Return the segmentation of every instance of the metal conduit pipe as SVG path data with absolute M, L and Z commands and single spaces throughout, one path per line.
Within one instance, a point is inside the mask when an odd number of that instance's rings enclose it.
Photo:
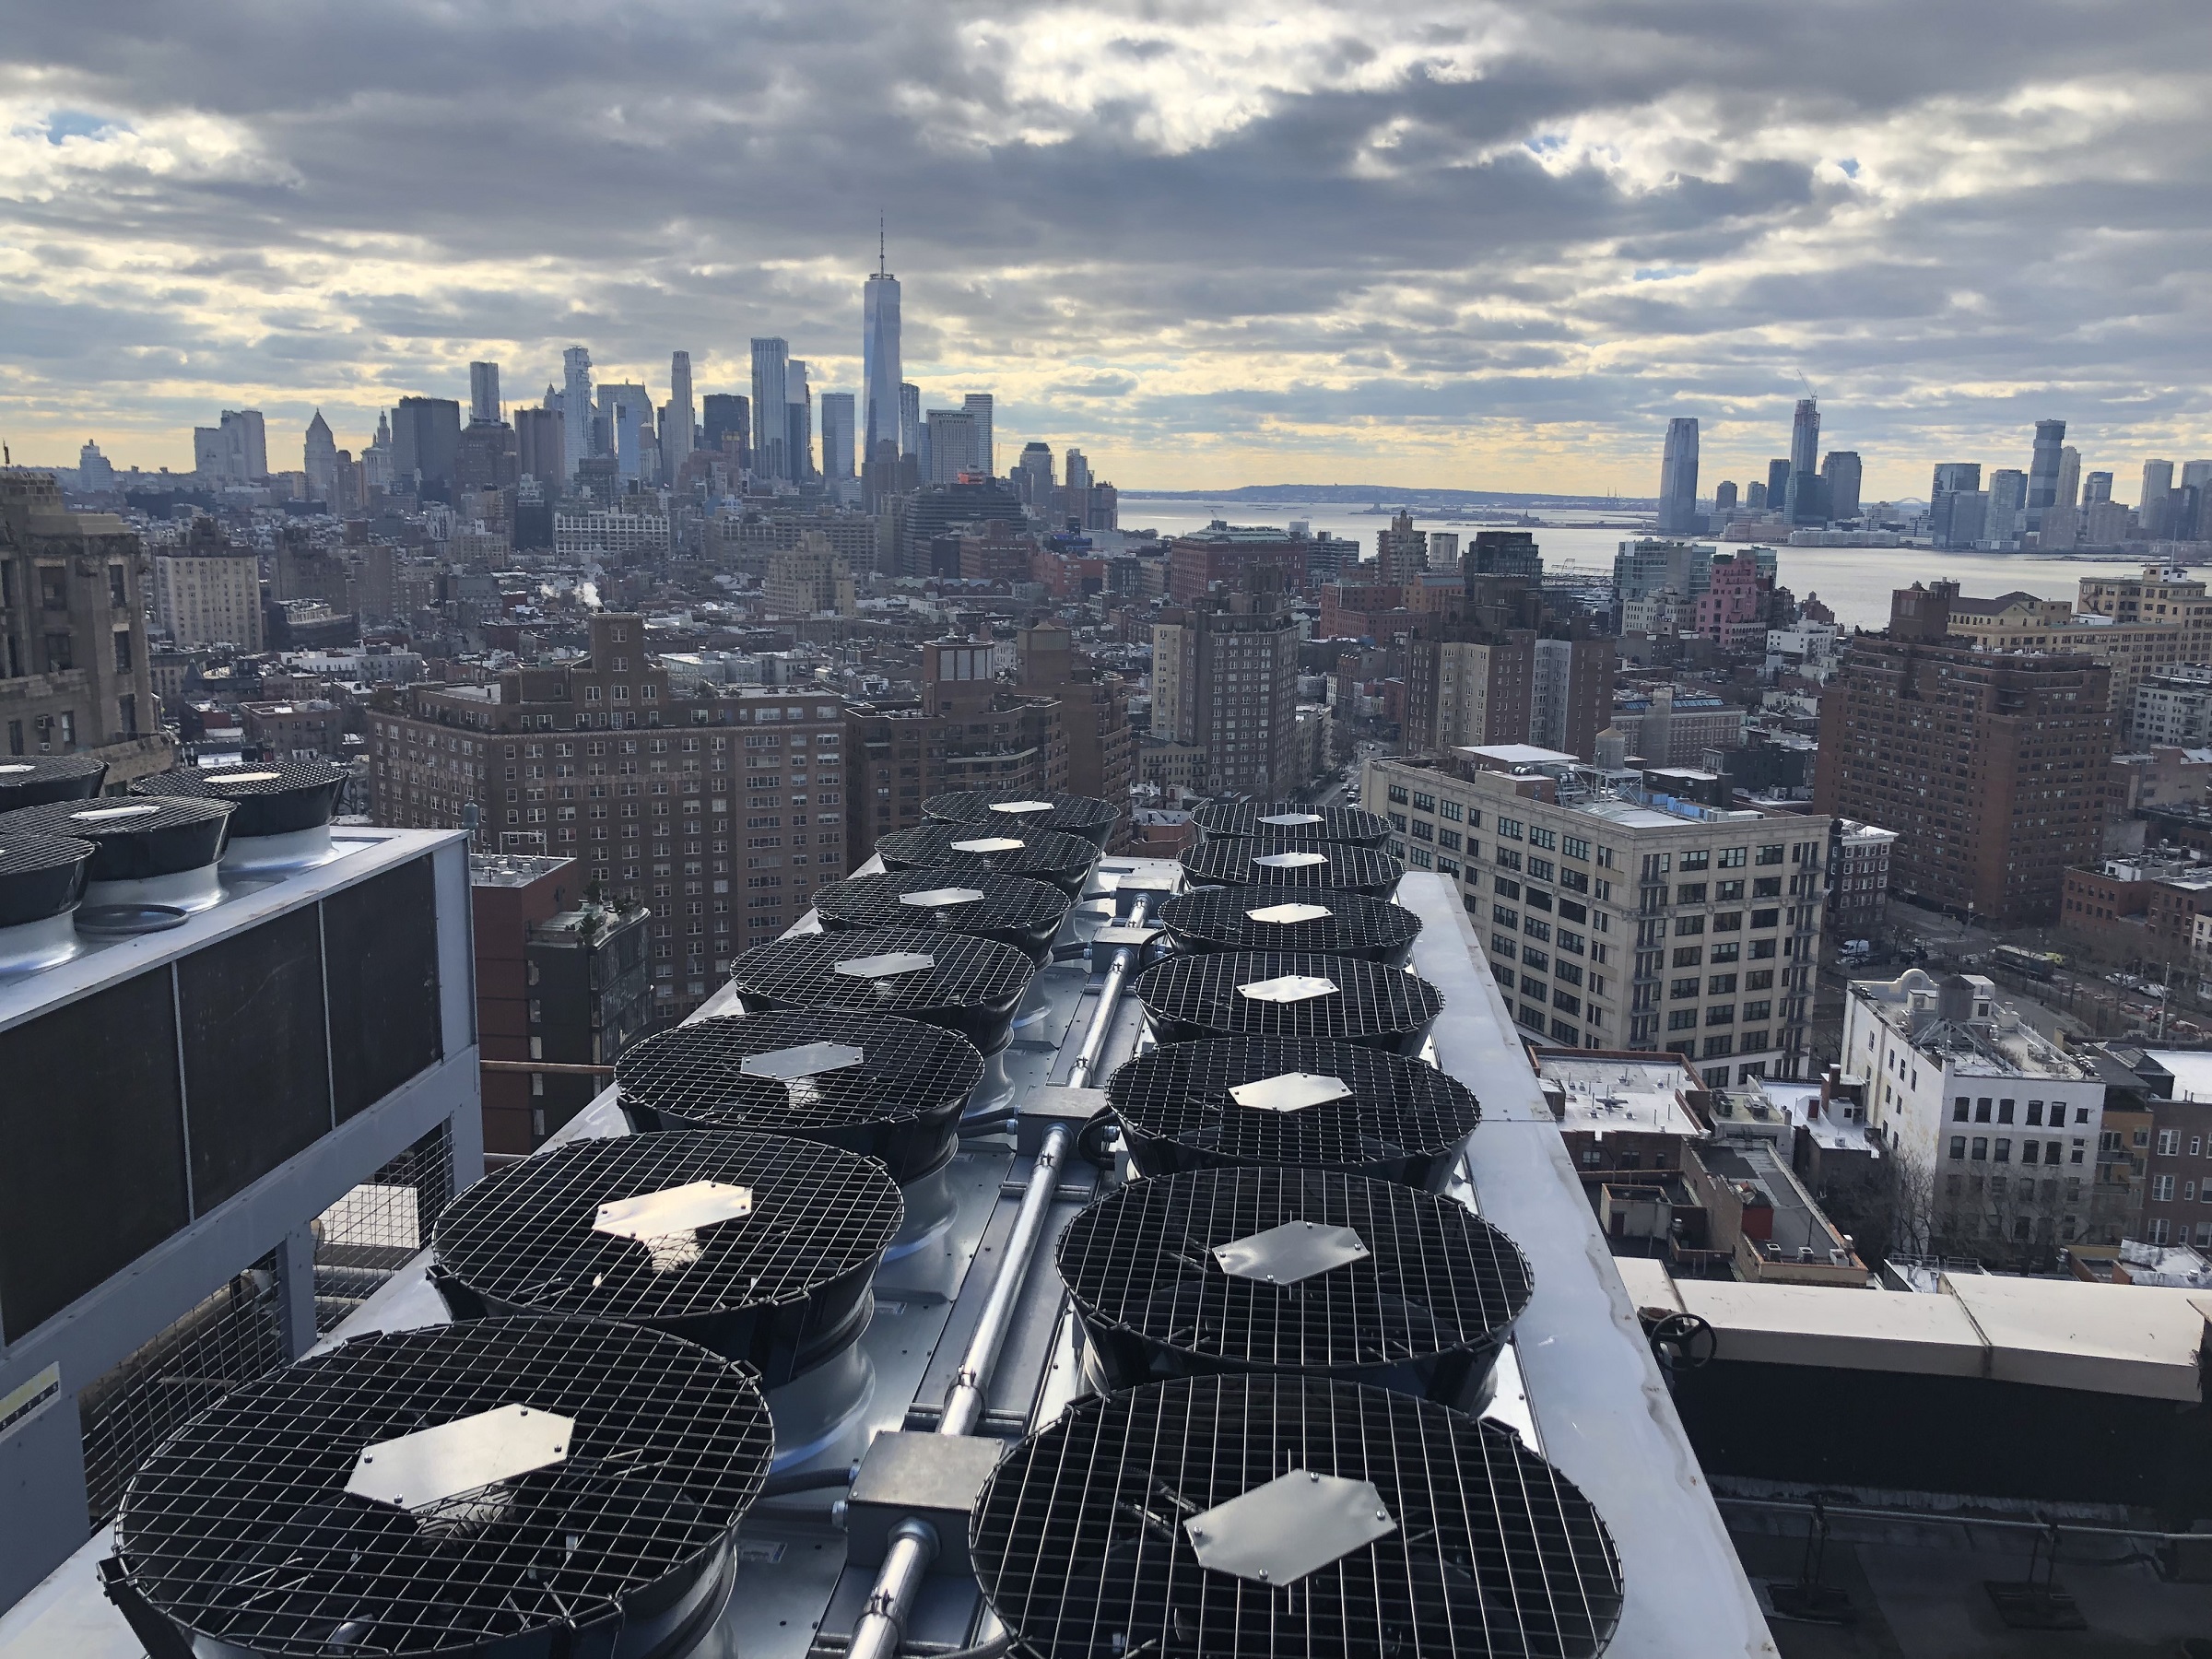
M 1124 946 L 1116 951 L 1101 990 L 1092 1020 L 1068 1077 L 1068 1087 L 1080 1088 L 1088 1086 L 1099 1058 L 1129 972 L 1135 963 L 1138 952 L 1135 946 Z M 1145 924 L 1152 896 L 1149 891 L 1139 892 L 1126 925 L 1139 928 Z
M 971 1433 L 983 1413 L 988 1381 L 994 1368 L 1046 1217 L 1056 1194 L 1061 1167 L 1071 1146 L 1072 1133 L 1064 1124 L 1050 1130 L 1037 1156 L 1006 1250 L 1006 1254 L 946 1399 L 936 1432 L 958 1437 Z
M 928 1570 L 937 1554 L 938 1542 L 935 1530 L 925 1522 L 909 1517 L 894 1526 L 886 1557 L 847 1650 L 848 1659 L 896 1659 L 903 1638 L 906 1621 Z
M 1072 1133 L 1064 1124 L 1050 1130 L 1037 1156 L 994 1282 L 946 1399 L 936 1432 L 954 1437 L 969 1435 L 983 1414 L 988 1382 L 998 1359 L 1048 1212 L 1057 1194 L 1061 1168 L 1072 1146 Z M 935 1533 L 925 1522 L 911 1517 L 899 1523 L 847 1651 L 847 1659 L 897 1659 L 908 1616 L 939 1547 Z

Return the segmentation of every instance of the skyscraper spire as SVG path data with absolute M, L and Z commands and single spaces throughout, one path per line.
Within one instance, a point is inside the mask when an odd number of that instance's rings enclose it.
M 888 263 L 885 221 L 884 213 L 879 208 L 879 247 L 878 276 L 888 276 Z

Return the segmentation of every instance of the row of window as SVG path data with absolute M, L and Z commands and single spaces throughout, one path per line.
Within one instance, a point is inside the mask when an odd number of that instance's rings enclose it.
M 2007 1097 L 1993 1101 L 1988 1096 L 1971 1100 L 1971 1122 L 2009 1124 L 2015 1121 L 2016 1100 Z M 2024 1123 L 2027 1126 L 2040 1126 L 2045 1123 L 2045 1102 L 2039 1099 L 2026 1101 Z M 2049 1123 L 2052 1127 L 2062 1126 L 2066 1121 L 2067 1102 L 2055 1100 L 2049 1103 Z M 1970 1097 L 1959 1096 L 1953 1101 L 1952 1122 L 1970 1122 Z M 2086 1124 L 2090 1121 L 2091 1112 L 2088 1105 L 2077 1108 L 2076 1124 Z
M 1952 1160 L 1989 1161 L 2004 1164 L 2012 1161 L 2013 1138 L 1975 1136 L 1951 1135 L 1947 1153 Z M 2019 1143 L 2021 1163 L 2032 1165 L 2040 1162 L 2055 1166 L 2068 1151 L 2066 1144 L 2059 1140 L 2022 1139 Z M 2085 1161 L 2086 1139 L 2074 1136 L 2066 1161 L 2077 1164 Z

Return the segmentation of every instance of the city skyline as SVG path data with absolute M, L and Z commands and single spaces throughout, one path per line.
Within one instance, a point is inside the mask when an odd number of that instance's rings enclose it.
M 854 302 L 883 202 L 903 288 L 903 373 L 933 406 L 989 386 L 1002 432 L 1084 444 L 1135 488 L 1226 487 L 1288 477 L 1646 494 L 1653 437 L 1676 413 L 1700 418 L 1705 476 L 1746 480 L 1787 429 L 1800 368 L 1819 386 L 1836 442 L 1865 455 L 1869 498 L 1920 492 L 1936 459 L 2010 454 L 2015 431 L 2063 414 L 2100 461 L 2212 449 L 2212 403 L 2184 366 L 2204 355 L 2186 192 L 2206 160 L 2198 71 L 2156 47 L 2166 4 L 2139 0 L 2128 29 L 2043 0 L 1994 43 L 1975 8 L 1941 4 L 1895 15 L 1927 49 L 1900 63 L 1870 14 L 1842 41 L 1817 17 L 1681 16 L 1621 26 L 1598 8 L 1371 17 L 1321 7 L 1176 20 L 1046 4 L 1016 20 L 850 10 L 791 24 L 770 66 L 688 14 L 641 9 L 629 53 L 610 65 L 587 29 L 552 18 L 514 52 L 510 14 L 461 5 L 418 31 L 314 13 L 314 76 L 290 73 L 299 40 L 219 5 L 194 23 L 149 13 L 119 36 L 23 18 L 0 155 L 17 289 L 0 327 L 15 373 L 0 418 L 18 456 L 63 461 L 88 436 L 123 464 L 188 465 L 183 435 L 219 407 L 255 407 L 293 431 L 318 407 L 350 445 L 402 394 L 459 394 L 468 361 L 503 361 L 514 391 L 578 342 L 635 380 L 686 347 L 700 388 L 741 389 L 750 337 L 784 336 L 818 388 L 862 389 Z M 882 89 L 858 119 L 841 113 L 853 85 Z

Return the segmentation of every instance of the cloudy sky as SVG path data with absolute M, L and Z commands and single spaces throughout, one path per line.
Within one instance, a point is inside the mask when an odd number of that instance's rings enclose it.
M 1003 465 L 1027 438 L 1082 445 L 1123 488 L 1316 480 L 1651 493 L 1667 415 L 1704 420 L 1705 479 L 1754 477 L 1785 443 L 1800 370 L 1819 389 L 1831 444 L 1863 452 L 1872 493 L 1924 494 L 1936 459 L 2026 465 L 2030 422 L 2056 415 L 2129 500 L 2144 456 L 2212 454 L 2212 7 L 2193 0 L 1505 0 L 1330 6 L 1301 0 L 734 4 L 584 0 L 0 0 L 0 429 L 19 459 L 68 463 L 88 436 L 122 465 L 190 466 L 189 428 L 229 406 L 266 411 L 272 465 L 299 466 L 299 431 L 318 405 L 348 447 L 404 393 L 465 397 L 469 359 L 499 359 L 509 397 L 539 395 L 568 343 L 587 344 L 603 375 L 666 390 L 668 351 L 689 348 L 700 391 L 746 389 L 747 336 L 783 334 L 825 391 L 857 382 L 861 287 L 884 208 L 905 302 L 907 371 L 931 403 L 994 391 Z

